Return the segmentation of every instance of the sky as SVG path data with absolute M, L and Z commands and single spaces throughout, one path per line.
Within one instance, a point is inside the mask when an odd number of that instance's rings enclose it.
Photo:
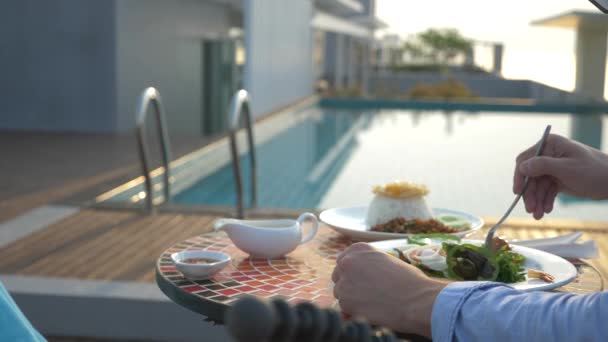
M 387 32 L 404 36 L 425 30 L 430 27 L 439 28 L 456 28 L 464 35 L 475 40 L 503 42 L 505 46 L 503 61 L 503 75 L 508 78 L 521 79 L 530 79 L 566 90 L 572 90 L 574 86 L 575 72 L 575 33 L 568 29 L 531 26 L 531 21 L 548 17 L 572 10 L 584 10 L 600 13 L 588 0 L 522 0 L 500 1 L 476 0 L 447 1 L 377 0 L 376 15 L 389 25 Z

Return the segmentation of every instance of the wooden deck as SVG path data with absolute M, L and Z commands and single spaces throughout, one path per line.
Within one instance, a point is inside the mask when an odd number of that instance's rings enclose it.
M 80 212 L 40 231 L 32 234 L 0 249 L 0 273 L 29 276 L 40 276 L 97 280 L 114 280 L 144 282 L 154 282 L 154 268 L 157 258 L 166 248 L 189 237 L 209 231 L 216 216 L 212 215 L 175 213 L 162 213 L 154 215 L 147 215 L 133 211 L 85 209 Z M 500 230 L 500 236 L 521 239 L 547 237 L 578 230 L 585 230 L 585 239 L 591 238 L 596 241 L 600 249 L 600 258 L 590 261 L 601 273 L 604 279 L 608 279 L 608 223 L 587 223 L 575 221 L 552 221 L 512 220 Z M 478 232 L 475 237 L 483 236 L 483 232 Z M 492 224 L 493 219 L 487 219 L 488 224 Z

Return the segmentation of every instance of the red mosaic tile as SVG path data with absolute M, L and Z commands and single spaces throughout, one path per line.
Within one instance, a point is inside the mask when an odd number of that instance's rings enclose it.
M 292 283 L 284 283 L 286 284 L 282 284 L 281 287 L 289 289 L 293 289 L 299 287 L 300 285 Z
M 268 274 L 266 275 L 273 276 L 279 276 L 283 274 L 282 272 L 276 271 L 269 271 L 264 273 Z
M 292 283 L 295 283 L 301 285 L 310 285 L 311 283 L 312 282 L 305 280 L 300 280 L 302 279 L 298 280 L 297 280 Z
M 262 274 L 258 271 L 252 270 L 254 271 L 243 271 L 244 274 L 248 276 L 256 275 L 260 275 Z
M 279 294 L 285 296 L 290 296 L 296 293 L 297 293 L 297 291 L 286 289 L 281 289 L 274 291 L 275 294 Z
M 251 277 L 257 280 L 264 280 L 271 279 L 272 277 L 268 275 L 255 275 L 257 276 L 253 276 Z
M 287 270 L 292 268 L 288 265 L 277 265 L 279 266 L 275 266 L 273 267 L 279 270 Z
M 298 298 L 307 299 L 312 299 L 318 296 L 316 294 L 312 294 L 304 292 L 297 292 L 294 296 Z
M 248 281 L 250 282 L 245 282 L 246 285 L 255 287 L 259 287 L 265 284 L 265 283 L 258 281 Z
M 310 293 L 314 293 L 318 291 L 318 289 L 314 287 L 308 286 L 304 286 L 297 289 L 300 291 L 302 291 Z
M 242 292 L 251 292 L 256 290 L 256 289 L 250 286 L 244 285 L 245 286 L 236 287 L 233 289 Z
M 266 267 L 257 267 L 256 269 L 261 272 L 275 271 L 274 270 L 274 268 L 269 266 L 264 266 Z
M 283 272 L 289 275 L 292 275 L 301 274 L 301 272 L 297 270 L 289 270 L 285 272 Z
M 269 298 L 275 295 L 276 294 L 272 292 L 262 291 L 257 291 L 250 294 L 264 298 Z
M 318 294 L 322 296 L 331 296 L 333 299 L 333 287 L 329 288 L 322 289 L 316 292 Z
M 238 277 L 232 278 L 236 281 L 240 282 L 253 281 L 254 279 L 249 277 L 243 276 L 242 277 Z
M 239 293 L 241 292 L 234 290 L 236 289 L 227 289 L 218 291 L 217 292 L 225 296 L 231 296 Z
M 169 271 L 176 271 L 176 267 L 172 266 L 163 266 L 165 267 L 160 267 L 160 270 L 164 272 Z
M 294 280 L 295 278 L 291 276 L 287 275 L 283 275 L 285 276 L 281 276 L 277 278 L 287 281 Z
M 276 260 L 271 260 L 271 262 L 270 262 L 273 266 L 278 265 L 285 265 L 287 264 L 286 260 L 282 259 L 274 259 Z
M 265 266 L 269 265 L 269 260 L 265 259 L 254 259 L 250 262 L 255 266 Z
M 212 280 L 217 282 L 220 283 L 232 280 L 232 278 L 227 276 L 221 275 L 217 275 L 211 278 Z
M 318 288 L 322 288 L 330 285 L 334 283 L 333 282 L 329 282 L 325 280 L 318 280 L 314 282 L 310 285 Z
M 206 290 L 206 289 L 202 287 L 197 285 L 192 285 L 194 286 L 183 287 L 182 289 L 185 291 L 190 292 L 190 293 L 199 291 Z
M 302 276 L 302 274 L 298 276 L 298 278 L 311 282 L 313 282 L 318 277 L 315 275 L 311 275 L 303 274 Z
M 272 279 L 270 280 L 266 280 L 265 282 L 269 284 L 276 285 L 283 284 L 284 282 L 283 280 L 277 279 Z
M 261 287 L 260 288 L 267 291 L 272 291 L 278 289 L 278 287 L 271 285 L 265 285 Z

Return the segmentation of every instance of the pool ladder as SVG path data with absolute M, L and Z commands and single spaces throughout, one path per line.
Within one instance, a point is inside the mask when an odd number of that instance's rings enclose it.
M 252 118 L 250 108 L 250 99 L 247 91 L 241 89 L 232 97 L 228 114 L 228 118 L 230 146 L 234 178 L 235 180 L 237 200 L 236 204 L 237 218 L 241 219 L 244 218 L 244 213 L 243 186 L 236 135 L 240 127 L 240 119 L 241 115 L 245 115 L 245 123 L 247 132 L 250 158 L 251 196 L 251 207 L 255 208 L 257 203 L 256 155 L 253 135 Z
M 170 167 L 169 163 L 171 159 L 170 145 L 165 117 L 165 113 L 160 94 L 155 88 L 149 87 L 144 90 L 140 97 L 136 111 L 136 132 L 139 154 L 142 170 L 145 180 L 145 208 L 149 213 L 154 212 L 154 199 L 152 181 L 150 174 L 148 151 L 145 133 L 145 122 L 149 105 L 153 104 L 161 146 L 163 169 L 163 199 L 166 203 L 170 198 Z M 243 182 L 242 180 L 236 135 L 240 127 L 240 118 L 244 114 L 249 146 L 251 185 L 251 207 L 257 207 L 256 155 L 253 135 L 252 118 L 250 108 L 248 92 L 242 89 L 235 93 L 231 100 L 228 115 L 229 135 L 231 156 L 237 196 L 236 209 L 237 218 L 244 218 Z
M 168 133 L 165 117 L 165 113 L 160 94 L 155 88 L 149 87 L 144 90 L 140 97 L 136 111 L 136 134 L 137 138 L 139 155 L 142 169 L 145 180 L 145 209 L 150 213 L 154 212 L 154 199 L 152 181 L 150 174 L 148 151 L 145 133 L 145 120 L 147 115 L 149 104 L 153 104 L 158 131 L 160 138 L 163 168 L 163 193 L 165 202 L 170 199 L 170 171 L 169 162 L 171 158 Z

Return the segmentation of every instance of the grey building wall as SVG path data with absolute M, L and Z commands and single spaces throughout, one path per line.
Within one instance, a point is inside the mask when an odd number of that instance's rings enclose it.
M 184 135 L 199 135 L 201 131 L 203 63 L 202 50 L 203 40 L 225 38 L 229 30 L 231 15 L 229 7 L 214 2 L 195 0 L 4 0 L 0 6 L 0 128 L 8 129 L 116 133 L 130 132 L 134 125 L 134 111 L 137 98 L 146 86 L 155 86 L 160 90 L 166 105 L 170 133 Z
M 94 132 L 109 132 L 115 130 L 115 103 L 113 94 L 115 82 L 114 63 L 115 48 L 114 1 L 94 0 L 3 0 L 0 7 L 0 128 L 13 129 Z
M 134 124 L 134 110 L 137 97 L 146 86 L 154 86 L 158 88 L 163 98 L 167 113 L 167 119 L 170 133 L 185 135 L 199 135 L 201 131 L 201 121 L 203 94 L 203 55 L 202 48 L 203 40 L 225 38 L 230 27 L 230 11 L 227 7 L 209 1 L 193 0 L 116 0 L 117 47 L 116 51 L 117 65 L 117 131 L 124 132 L 130 130 Z
M 313 82 L 312 35 L 311 22 L 313 11 L 313 3 L 308 0 L 274 0 L 254 1 L 246 0 L 244 4 L 244 14 L 245 44 L 247 53 L 245 67 L 245 88 L 251 93 L 253 114 L 258 115 L 271 112 L 313 93 Z

